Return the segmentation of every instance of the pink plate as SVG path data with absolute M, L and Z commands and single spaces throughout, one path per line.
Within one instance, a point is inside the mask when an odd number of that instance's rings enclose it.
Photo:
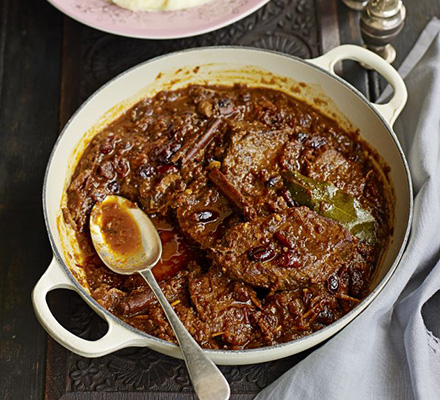
M 65 14 L 78 21 L 99 30 L 127 37 L 150 39 L 167 39 L 189 37 L 209 32 L 233 23 L 247 16 L 266 4 L 270 0 L 213 0 L 201 6 L 178 11 L 158 12 L 134 12 L 120 8 L 106 0 L 47 0 Z

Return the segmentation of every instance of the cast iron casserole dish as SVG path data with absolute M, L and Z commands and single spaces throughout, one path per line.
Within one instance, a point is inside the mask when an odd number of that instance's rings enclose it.
M 322 112 L 329 114 L 336 113 L 341 116 L 340 124 L 359 128 L 363 139 L 373 146 L 391 168 L 390 177 L 395 194 L 393 236 L 392 241 L 375 277 L 371 293 L 352 311 L 326 328 L 300 339 L 275 346 L 245 350 L 206 350 L 214 362 L 221 364 L 245 364 L 268 361 L 288 356 L 308 348 L 326 339 L 341 329 L 369 305 L 388 281 L 397 266 L 409 233 L 412 209 L 412 192 L 407 164 L 397 139 L 390 127 L 406 102 L 406 89 L 397 72 L 379 57 L 364 49 L 354 46 L 341 46 L 314 60 L 304 61 L 288 56 L 262 50 L 239 48 L 209 48 L 185 51 L 158 58 L 133 68 L 115 79 L 96 92 L 78 111 L 67 124 L 55 146 L 48 165 L 43 191 L 44 212 L 50 240 L 54 251 L 54 260 L 36 286 L 33 295 L 34 308 L 41 323 L 50 334 L 64 346 L 83 356 L 97 357 L 128 346 L 147 346 L 157 351 L 176 357 L 181 357 L 178 348 L 172 344 L 137 330 L 121 321 L 104 309 L 91 297 L 85 280 L 75 262 L 78 252 L 78 245 L 73 234 L 61 216 L 61 206 L 65 200 L 65 192 L 79 157 L 93 135 L 142 98 L 164 89 L 176 89 L 191 84 L 220 84 L 245 83 L 251 86 L 262 86 L 286 90 L 299 82 L 305 83 L 308 89 L 293 95 L 310 103 L 316 97 L 329 99 L 323 105 Z M 57 288 L 75 289 L 92 308 L 108 322 L 109 329 L 106 335 L 96 342 L 90 342 L 73 335 L 56 322 L 46 303 L 46 293 Z M 394 89 L 394 95 L 388 103 L 383 105 L 372 105 L 358 92 L 333 73 L 334 64 L 341 59 L 352 59 L 368 64 L 377 70 L 390 82 Z

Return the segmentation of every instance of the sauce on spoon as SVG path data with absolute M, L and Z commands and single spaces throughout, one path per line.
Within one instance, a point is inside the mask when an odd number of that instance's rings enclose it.
M 110 248 L 122 255 L 129 255 L 138 252 L 141 248 L 142 245 L 141 234 L 139 227 L 131 214 L 127 213 L 117 201 L 109 201 L 102 206 L 100 214 L 103 238 Z

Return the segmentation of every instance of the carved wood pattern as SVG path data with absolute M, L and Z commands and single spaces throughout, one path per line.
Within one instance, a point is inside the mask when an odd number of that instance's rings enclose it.
M 206 35 L 178 40 L 152 41 L 129 39 L 103 33 L 68 20 L 65 21 L 64 36 L 64 65 L 60 117 L 62 125 L 81 103 L 103 84 L 118 74 L 139 63 L 160 55 L 186 48 L 217 45 L 238 45 L 251 46 L 274 50 L 304 58 L 315 57 L 321 53 L 320 40 L 322 32 L 318 24 L 318 9 L 322 11 L 324 2 L 330 2 L 334 5 L 335 0 L 272 0 L 264 7 L 238 23 Z M 192 389 L 184 363 L 145 348 L 128 348 L 98 359 L 87 359 L 69 352 L 49 338 L 46 383 L 46 399 L 73 398 L 101 398 L 100 394 L 112 392 L 111 398 L 136 398 L 137 394 L 146 394 L 148 399 L 192 397 Z M 256 365 L 220 367 L 231 385 L 232 398 L 249 399 L 308 355 L 310 351 L 284 359 Z M 76 294 L 64 293 L 53 301 L 60 308 L 59 302 L 64 302 L 64 309 L 59 312 L 66 327 L 79 336 L 89 339 L 97 339 L 105 333 L 106 325 Z
M 103 84 L 116 75 L 141 62 L 163 54 L 187 48 L 220 45 L 243 45 L 269 49 L 305 58 L 317 56 L 320 50 L 315 2 L 310 0 L 272 0 L 263 8 L 241 21 L 217 31 L 193 38 L 188 38 L 177 40 L 152 41 L 128 39 L 87 29 L 82 32 L 86 37 L 82 37 L 83 49 L 81 101 L 85 99 Z

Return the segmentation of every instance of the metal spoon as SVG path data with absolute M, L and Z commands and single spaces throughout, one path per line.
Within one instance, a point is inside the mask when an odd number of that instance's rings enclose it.
M 133 203 L 121 196 L 107 196 L 102 203 L 96 203 L 92 210 L 90 221 L 90 230 L 93 243 L 98 254 L 107 267 L 118 274 L 130 275 L 136 272 L 143 276 L 156 296 L 164 311 L 174 331 L 184 358 L 195 392 L 200 400 L 227 400 L 230 396 L 230 389 L 226 379 L 215 365 L 205 354 L 183 325 L 164 295 L 152 272 L 153 266 L 160 260 L 162 253 L 162 244 L 156 228 L 146 214 Z

